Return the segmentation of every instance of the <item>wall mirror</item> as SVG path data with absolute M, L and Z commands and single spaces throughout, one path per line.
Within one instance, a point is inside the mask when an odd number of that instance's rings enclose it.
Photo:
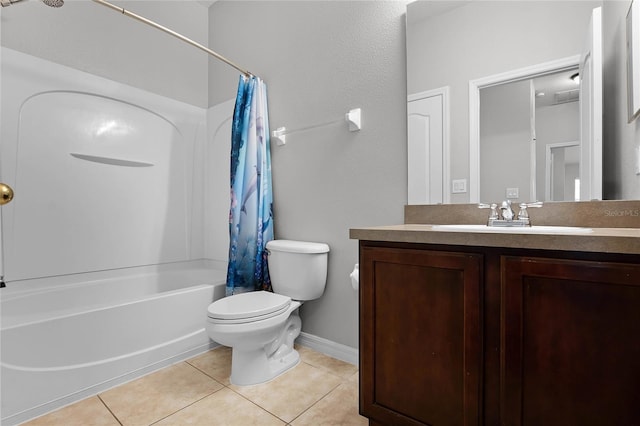
M 601 35 L 592 15 L 602 3 L 598 1 L 507 2 L 499 1 L 455 1 L 423 0 L 407 4 L 407 61 L 409 160 L 409 204 L 488 202 L 512 199 L 514 203 L 538 200 L 561 201 L 602 199 L 602 153 L 602 87 L 593 87 L 593 80 L 602 82 L 601 65 L 602 51 L 593 52 L 593 46 L 602 46 Z M 583 83 L 577 84 L 571 78 L 575 73 L 580 75 Z

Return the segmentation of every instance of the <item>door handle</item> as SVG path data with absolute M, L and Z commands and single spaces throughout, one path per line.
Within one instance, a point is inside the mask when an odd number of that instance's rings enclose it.
M 12 201 L 14 196 L 14 192 L 12 188 L 8 185 L 3 183 L 0 183 L 0 205 L 4 205 L 7 204 Z

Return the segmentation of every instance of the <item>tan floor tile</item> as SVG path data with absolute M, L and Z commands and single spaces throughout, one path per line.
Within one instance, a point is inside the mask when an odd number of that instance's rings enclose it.
M 218 425 L 231 426 L 264 425 L 269 426 L 282 426 L 286 424 L 276 417 L 226 387 L 203 399 L 155 424 L 154 426 L 200 425 L 214 426 Z
M 169 415 L 222 388 L 224 386 L 186 363 L 182 362 L 100 394 L 101 398 L 123 425 L 148 425 Z
M 206 374 L 212 377 L 221 383 L 228 386 L 230 382 L 232 349 L 224 346 L 219 347 L 186 361 Z
M 60 425 L 71 426 L 119 426 L 120 424 L 114 417 L 100 400 L 99 398 L 94 396 L 78 402 L 23 424 L 23 426 L 56 426 Z
M 296 347 L 301 357 L 302 361 L 317 367 L 328 371 L 343 378 L 347 378 L 354 374 L 358 369 L 358 367 L 352 364 L 336 359 L 324 354 L 315 351 L 306 347 L 297 345 Z
M 234 390 L 258 405 L 286 422 L 291 421 L 337 386 L 341 381 L 340 377 L 302 362 L 297 366 L 268 383 L 251 386 L 229 386 Z
M 324 425 L 347 426 L 368 425 L 368 418 L 359 415 L 359 395 L 357 374 L 355 374 L 314 405 L 293 421 L 291 423 L 292 426 Z

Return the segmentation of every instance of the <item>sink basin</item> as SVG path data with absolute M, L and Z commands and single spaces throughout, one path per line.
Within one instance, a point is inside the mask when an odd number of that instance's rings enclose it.
M 481 232 L 504 233 L 516 233 L 539 234 L 585 234 L 592 233 L 594 229 L 582 227 L 562 226 L 542 226 L 520 227 L 499 227 L 483 225 L 454 225 L 433 225 L 432 229 L 436 231 L 467 232 Z

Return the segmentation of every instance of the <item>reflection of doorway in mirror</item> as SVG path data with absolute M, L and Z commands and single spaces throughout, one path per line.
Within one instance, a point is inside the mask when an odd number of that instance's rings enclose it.
M 569 68 L 561 71 L 516 81 L 505 82 L 480 89 L 479 141 L 480 183 L 480 200 L 499 200 L 512 197 L 506 192 L 506 188 L 519 188 L 519 197 L 513 202 L 550 201 L 549 191 L 545 190 L 548 183 L 545 165 L 545 153 L 548 146 L 560 141 L 578 141 L 580 137 L 579 85 L 570 78 L 577 73 L 577 68 Z M 578 171 L 579 155 L 573 162 Z M 556 158 L 560 159 L 563 154 L 559 152 Z M 563 191 L 557 190 L 555 194 L 563 194 Z
M 448 87 L 409 95 L 407 107 L 408 115 L 408 204 L 441 204 L 450 202 L 449 191 L 449 111 L 448 102 L 449 92 Z
M 532 131 L 532 100 L 530 80 L 492 86 L 480 90 L 480 183 L 480 201 L 488 203 L 497 202 L 509 198 L 515 203 L 535 200 L 532 175 L 533 166 L 531 144 L 535 142 L 535 137 Z M 507 188 L 517 189 L 519 191 L 508 191 L 512 194 L 507 194 Z M 515 192 L 519 195 L 514 197 Z
M 542 81 L 538 83 L 537 94 L 542 90 L 546 90 L 546 95 L 542 97 L 537 96 L 535 109 L 537 146 L 536 150 L 537 164 L 536 175 L 538 191 L 538 199 L 542 201 L 574 201 L 574 193 L 568 189 L 574 186 L 573 181 L 568 182 L 566 192 L 563 186 L 550 186 L 549 173 L 556 172 L 556 179 L 552 180 L 558 185 L 564 181 L 558 177 L 565 174 L 562 158 L 566 158 L 567 168 L 579 174 L 580 160 L 580 117 L 579 84 L 572 81 L 570 77 L 578 72 L 570 71 L 563 74 L 556 74 L 564 82 L 565 86 L 552 91 L 546 82 Z M 555 160 L 556 168 L 548 169 L 549 157 L 552 153 Z M 564 150 L 572 145 L 571 149 Z M 568 177 L 574 172 L 569 172 Z M 550 76 L 552 82 L 553 76 Z
M 505 184 L 504 177 L 514 180 L 514 172 L 505 172 L 510 166 L 512 171 L 515 161 L 520 161 L 517 177 L 522 181 L 505 186 L 525 188 L 518 202 L 545 201 L 545 146 L 551 142 L 580 140 L 580 85 L 570 78 L 577 73 L 580 57 L 574 56 L 479 79 L 469 82 L 470 126 L 470 198 L 472 202 L 504 197 Z M 505 142 L 492 154 L 486 152 L 480 135 L 488 130 L 497 131 L 496 126 L 510 128 L 511 133 L 517 121 L 522 143 L 510 155 L 506 154 L 510 149 Z M 497 106 L 491 107 L 488 103 L 493 96 L 488 96 L 489 91 L 504 91 L 501 98 L 496 97 Z M 498 163 L 486 171 L 487 155 L 493 155 Z M 498 185 L 492 184 L 489 177 L 501 169 Z M 520 107 L 509 106 L 517 97 Z M 521 86 L 520 95 L 514 95 L 516 86 Z M 497 113 L 487 114 L 487 110 L 497 109 Z M 520 118 L 516 120 L 513 116 L 518 110 Z M 498 124 L 491 124 L 488 120 L 495 120 Z M 511 135 L 511 140 L 517 139 Z M 530 179 L 524 181 L 525 176 Z
M 535 173 L 538 179 L 534 182 L 529 180 L 521 184 L 528 189 L 526 194 L 521 194 L 522 202 L 534 201 L 542 198 L 544 185 L 544 148 L 540 151 L 542 144 L 538 142 L 544 134 L 538 127 L 539 111 L 532 111 L 532 105 L 536 106 L 542 103 L 542 99 L 535 96 L 542 90 L 546 93 L 546 99 L 554 99 L 558 89 L 543 88 L 534 82 L 539 78 L 549 77 L 553 74 L 565 74 L 567 81 L 578 67 L 580 59 L 579 54 L 571 57 L 564 58 L 469 81 L 469 107 L 470 189 L 470 202 L 480 202 L 482 196 L 488 196 L 484 192 L 481 175 L 483 171 L 481 166 L 482 156 L 486 157 L 481 146 L 480 134 L 484 125 L 481 118 L 482 110 L 480 103 L 481 91 L 488 89 L 496 90 L 499 86 L 515 84 L 524 85 L 524 99 L 520 101 L 524 110 L 521 115 L 521 131 L 529 134 L 529 143 L 531 150 L 521 146 L 517 152 L 523 155 L 527 150 L 527 178 Z M 563 137 L 556 136 L 547 140 L 554 142 L 560 140 L 568 140 L 579 139 L 579 136 Z M 501 195 L 504 189 L 501 184 L 499 188 L 489 188 L 490 191 L 499 190 Z M 500 156 L 503 162 L 510 161 L 505 156 Z M 505 110 L 506 105 L 500 105 L 500 109 Z M 537 155 L 531 155 L 534 148 Z M 505 119 L 497 117 L 500 122 Z M 510 115 L 514 112 L 507 109 Z M 486 100 L 483 108 L 487 106 Z
M 546 145 L 545 166 L 545 201 L 579 201 L 580 196 L 579 189 L 579 164 L 580 152 L 579 141 L 573 141 Z

